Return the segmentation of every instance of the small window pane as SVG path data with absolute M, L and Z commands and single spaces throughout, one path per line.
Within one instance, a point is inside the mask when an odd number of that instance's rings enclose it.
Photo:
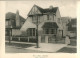
M 32 29 L 30 29 L 30 36 L 32 36 Z
M 35 36 L 35 28 L 33 28 L 33 36 Z
M 51 34 L 54 34 L 55 30 L 54 32 L 54 29 L 51 29 Z
M 49 29 L 45 29 L 45 34 L 49 34 Z

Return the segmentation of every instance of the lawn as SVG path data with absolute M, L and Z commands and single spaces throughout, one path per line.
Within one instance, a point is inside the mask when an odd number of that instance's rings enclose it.
M 63 47 L 63 48 L 57 51 L 57 52 L 68 53 L 76 53 L 77 52 L 77 48 L 72 48 L 68 47 Z M 72 39 L 70 40 L 71 42 L 69 46 L 76 46 L 77 47 L 77 40 L 76 39 Z
M 72 48 L 64 47 L 63 48 L 57 51 L 57 52 L 66 53 L 76 53 L 77 49 L 76 48 Z
M 69 45 L 73 46 L 77 46 L 77 39 L 71 39 L 70 42 L 71 40 L 71 44 Z
M 37 45 L 36 44 L 35 42 L 35 44 L 31 44 L 19 43 L 15 43 L 13 42 L 9 44 L 7 41 L 5 44 L 5 46 L 13 46 L 17 47 L 26 48 L 33 46 Z

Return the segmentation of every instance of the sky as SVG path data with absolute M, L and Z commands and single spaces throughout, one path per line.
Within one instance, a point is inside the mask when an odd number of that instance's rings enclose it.
M 17 13 L 15 12 L 18 10 L 19 10 L 19 14 L 24 18 L 26 19 L 27 17 L 27 15 L 33 6 L 34 4 L 39 6 L 43 8 L 50 8 L 48 7 L 52 5 L 54 7 L 59 7 L 59 12 L 60 10 L 61 17 L 70 17 L 74 18 L 77 17 L 76 12 L 76 0 L 38 0 L 30 1 L 32 0 L 28 1 L 30 0 L 26 1 L 6 1 L 6 13 L 9 12 Z

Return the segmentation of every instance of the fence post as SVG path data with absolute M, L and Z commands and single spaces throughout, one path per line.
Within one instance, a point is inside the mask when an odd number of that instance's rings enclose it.
M 48 36 L 45 36 L 45 42 L 48 43 Z
M 29 36 L 28 38 L 28 43 L 29 41 Z
M 18 39 L 20 42 L 20 37 Z
M 10 38 L 11 42 L 12 40 L 12 35 Z

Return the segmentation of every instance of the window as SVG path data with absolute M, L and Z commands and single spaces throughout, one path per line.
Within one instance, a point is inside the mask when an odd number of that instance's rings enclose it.
M 51 29 L 51 34 L 54 34 L 56 31 L 53 29 Z
M 49 29 L 51 28 L 47 29 L 44 29 L 44 33 L 47 34 L 55 34 L 56 32 L 56 30 L 54 29 Z
M 45 29 L 45 34 L 49 34 L 49 29 Z
M 47 15 L 47 20 L 49 20 L 49 15 Z
M 8 22 L 8 26 L 11 26 L 11 21 L 9 20 Z
M 33 28 L 32 32 L 33 30 L 33 36 L 35 36 L 35 28 Z
M 35 28 L 29 28 L 28 32 L 29 36 L 35 36 L 36 35 Z
M 32 22 L 36 22 L 37 16 L 32 16 Z
M 8 21 L 6 21 L 6 26 L 8 26 Z
M 10 33 L 8 29 L 6 29 L 6 31 L 5 35 L 8 36 L 9 36 L 9 32 Z
M 30 32 L 30 36 L 32 36 L 32 29 L 30 29 L 29 32 Z
M 59 17 L 58 19 L 58 23 L 60 23 L 61 22 Z
M 53 14 L 50 14 L 49 16 L 49 20 L 53 20 Z
M 52 14 L 48 14 L 47 16 L 47 20 L 54 20 L 54 15 Z
M 39 24 L 40 22 L 40 16 L 32 16 L 32 21 L 33 23 L 37 23 L 37 19 L 38 21 Z M 37 18 L 37 17 L 38 17 L 39 18 Z
M 15 19 L 12 19 L 11 23 L 14 28 L 16 25 Z

